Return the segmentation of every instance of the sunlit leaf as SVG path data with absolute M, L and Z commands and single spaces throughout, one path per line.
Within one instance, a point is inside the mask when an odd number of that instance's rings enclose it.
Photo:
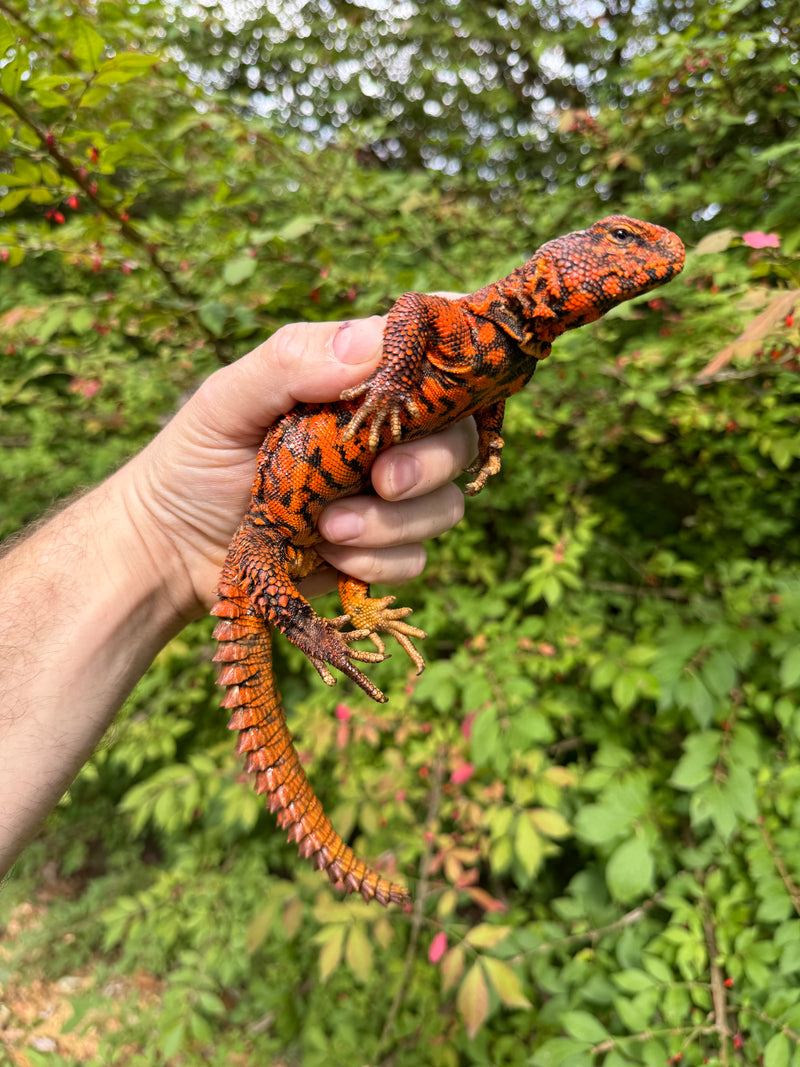
M 459 987 L 456 999 L 456 1004 L 459 1014 L 464 1022 L 468 1037 L 474 1038 L 488 1018 L 489 1004 L 489 993 L 483 970 L 480 963 L 476 962 L 471 967 L 462 981 Z

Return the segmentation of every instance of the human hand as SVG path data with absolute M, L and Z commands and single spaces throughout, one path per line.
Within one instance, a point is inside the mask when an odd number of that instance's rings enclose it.
M 127 466 L 126 499 L 130 517 L 163 574 L 163 583 L 182 618 L 198 617 L 215 602 L 214 591 L 230 539 L 248 503 L 255 458 L 267 426 L 296 403 L 335 401 L 343 390 L 363 380 L 378 364 L 384 319 L 375 317 L 346 323 L 297 324 L 285 327 L 249 354 L 212 375 L 146 449 Z M 396 446 L 376 458 L 371 477 L 378 496 L 356 496 L 332 503 L 323 513 L 318 526 L 325 541 L 317 547 L 324 558 L 336 568 L 368 582 L 398 583 L 421 572 L 426 558 L 421 541 L 444 532 L 461 518 L 464 497 L 451 480 L 467 466 L 476 451 L 476 431 L 471 419 L 421 441 Z M 310 596 L 331 585 L 319 574 L 304 589 Z

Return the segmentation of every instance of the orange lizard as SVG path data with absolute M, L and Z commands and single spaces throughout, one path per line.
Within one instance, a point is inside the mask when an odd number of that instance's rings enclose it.
M 425 663 L 411 641 L 426 635 L 405 621 L 411 609 L 392 607 L 394 597 L 371 598 L 366 584 L 340 573 L 339 590 L 344 614 L 332 620 L 319 617 L 298 589 L 297 583 L 325 564 L 315 549 L 318 517 L 326 503 L 368 489 L 373 458 L 393 443 L 421 438 L 471 415 L 478 426 L 479 452 L 466 493 L 474 496 L 500 468 L 504 404 L 527 383 L 559 334 L 595 320 L 616 305 L 666 283 L 683 269 L 684 249 L 679 237 L 662 227 L 623 216 L 610 216 L 585 229 L 549 241 L 513 273 L 467 296 L 454 299 L 411 292 L 401 297 L 390 310 L 384 331 L 382 359 L 373 374 L 332 404 L 298 404 L 270 428 L 259 452 L 250 505 L 232 540 L 219 584 L 214 635 L 220 643 L 215 659 L 224 665 L 217 681 L 227 689 L 222 705 L 232 712 L 228 728 L 239 732 L 237 750 L 246 756 L 245 767 L 300 853 L 346 890 L 383 903 L 409 901 L 409 892 L 370 869 L 335 832 L 301 766 L 289 732 L 271 664 L 271 631 L 278 630 L 303 651 L 328 685 L 334 684 L 333 667 L 348 676 L 377 702 L 386 698 L 356 663 L 381 661 L 385 655 L 382 635 L 393 635 L 420 672 Z M 376 651 L 353 649 L 353 641 L 370 638 Z

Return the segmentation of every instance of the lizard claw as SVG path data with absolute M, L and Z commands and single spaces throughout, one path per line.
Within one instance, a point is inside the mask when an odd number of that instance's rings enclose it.
M 366 422 L 370 419 L 368 443 L 371 452 L 377 451 L 380 441 L 380 432 L 387 419 L 391 428 L 392 439 L 395 443 L 400 441 L 402 432 L 401 418 L 404 411 L 414 420 L 421 414 L 418 405 L 411 397 L 382 395 L 372 387 L 369 380 L 339 394 L 341 400 L 350 400 L 367 393 L 369 394 L 354 414 L 344 432 L 341 440 L 346 444 Z
M 350 616 L 346 615 L 330 621 L 323 620 L 323 631 L 314 641 L 313 651 L 301 646 L 322 679 L 329 686 L 335 685 L 336 680 L 330 670 L 331 666 L 339 670 L 357 684 L 371 697 L 378 702 L 385 702 L 386 698 L 381 690 L 357 667 L 353 661 L 370 663 L 381 662 L 387 658 L 385 650 L 379 649 L 375 652 L 350 648 L 350 643 L 370 636 L 369 630 L 361 628 L 341 633 L 340 627 L 348 621 Z
M 488 433 L 481 436 L 479 455 L 474 464 L 467 469 L 469 473 L 476 475 L 475 479 L 466 485 L 464 491 L 467 496 L 477 495 L 485 486 L 489 477 L 499 472 L 501 465 L 501 454 L 504 444 L 502 437 L 495 433 Z

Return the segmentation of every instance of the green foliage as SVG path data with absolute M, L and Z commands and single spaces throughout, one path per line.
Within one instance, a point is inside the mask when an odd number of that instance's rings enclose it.
M 668 288 L 560 340 L 528 390 L 509 404 L 503 470 L 453 534 L 431 547 L 427 574 L 402 592 L 428 633 L 425 674 L 410 679 L 400 656 L 375 668 L 391 702 L 378 708 L 340 681 L 338 698 L 351 714 L 338 718 L 297 650 L 277 648 L 279 674 L 299 746 L 334 822 L 359 849 L 408 881 L 416 900 L 410 915 L 340 900 L 287 846 L 238 770 L 212 679 L 210 625 L 193 625 L 158 656 L 101 747 L 3 889 L 1 982 L 85 979 L 55 1051 L 25 1050 L 30 1062 L 71 1063 L 67 1033 L 92 1037 L 94 1061 L 132 1064 L 230 1062 L 561 1065 L 800 1064 L 800 771 L 800 555 L 798 398 L 797 39 L 791 12 L 744 3 L 651 6 L 587 25 L 553 5 L 409 4 L 401 41 L 420 61 L 392 67 L 400 13 L 351 4 L 261 5 L 236 37 L 209 10 L 172 12 L 152 3 L 11 11 L 0 17 L 0 429 L 4 534 L 39 516 L 54 499 L 98 479 L 146 442 L 195 383 L 287 320 L 344 318 L 383 310 L 404 289 L 471 289 L 508 270 L 543 239 L 617 209 L 671 223 L 692 245 L 685 274 Z M 116 1028 L 92 1029 L 117 985 Z

